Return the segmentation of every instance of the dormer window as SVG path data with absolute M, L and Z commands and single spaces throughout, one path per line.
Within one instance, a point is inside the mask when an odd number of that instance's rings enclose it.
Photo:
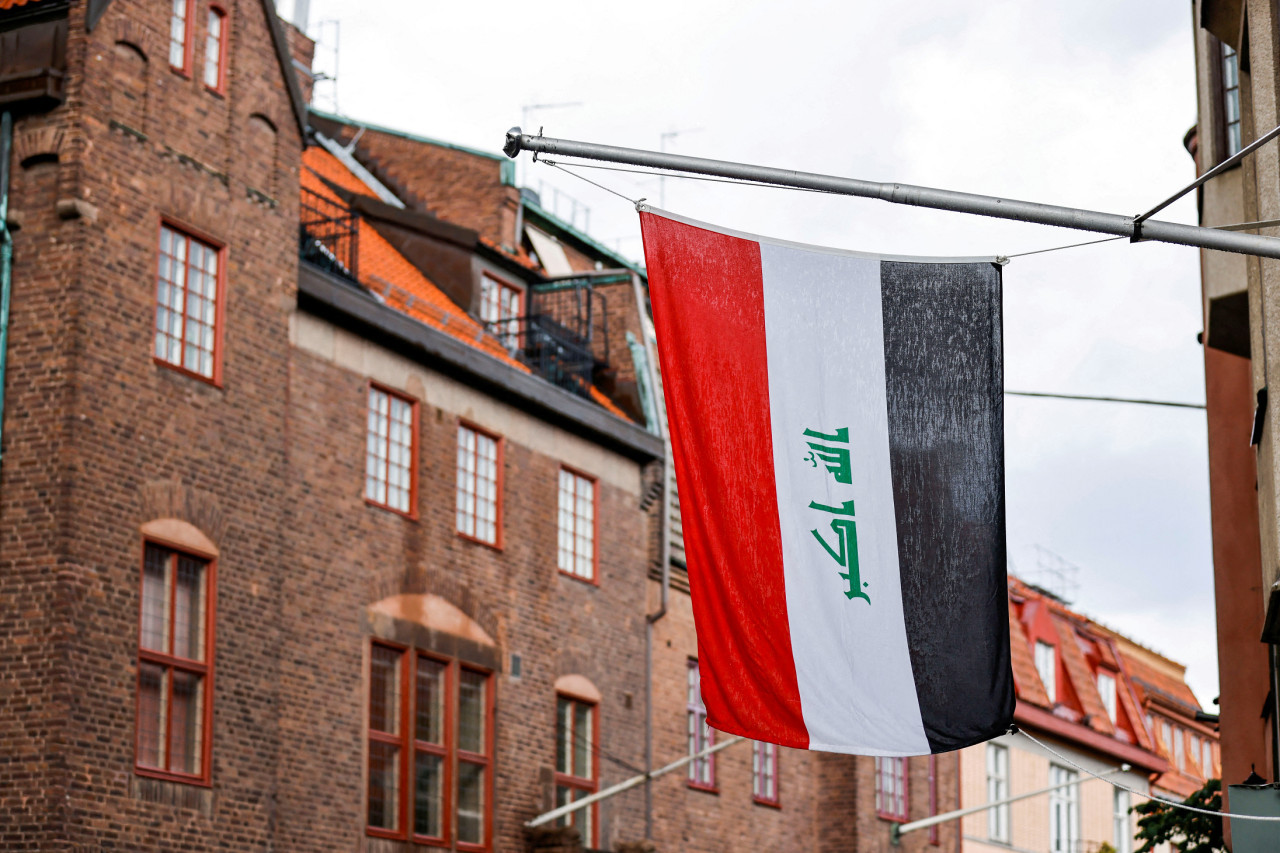
M 521 316 L 522 296 L 521 290 L 487 274 L 483 274 L 481 280 L 479 317 L 500 339 L 508 349 L 513 349 L 518 345 L 519 327 L 518 321 Z
M 1037 640 L 1035 647 L 1035 664 L 1050 703 L 1056 703 L 1056 651 L 1054 646 Z
M 1104 672 L 1099 672 L 1097 676 L 1097 685 L 1101 700 L 1113 725 L 1117 720 L 1116 704 L 1116 680 L 1111 674 Z

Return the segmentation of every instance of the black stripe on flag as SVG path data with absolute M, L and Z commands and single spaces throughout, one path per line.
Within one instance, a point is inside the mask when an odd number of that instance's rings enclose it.
M 991 263 L 914 263 L 885 261 L 881 267 L 889 442 L 906 632 L 923 725 L 933 753 L 958 749 L 1003 734 L 1012 720 L 1015 701 L 1010 661 L 1006 565 L 1003 414 L 1001 268 Z

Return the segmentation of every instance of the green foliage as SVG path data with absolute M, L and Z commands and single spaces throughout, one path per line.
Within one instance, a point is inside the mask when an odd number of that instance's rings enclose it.
M 1175 808 L 1156 800 L 1149 800 L 1130 809 L 1139 814 L 1137 839 L 1143 842 L 1135 853 L 1153 853 L 1157 845 L 1168 841 L 1181 853 L 1228 853 L 1223 838 L 1223 823 L 1219 815 L 1206 815 Z M 1213 811 L 1222 811 L 1221 780 L 1209 779 L 1204 786 L 1186 799 L 1183 804 Z
M 1095 852 L 1098 853 L 1117 853 L 1116 849 L 1108 842 L 1102 842 Z

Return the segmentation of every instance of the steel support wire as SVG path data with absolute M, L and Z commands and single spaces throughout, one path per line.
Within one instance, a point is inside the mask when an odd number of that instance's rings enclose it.
M 1084 231 L 1280 259 L 1280 238 L 1227 231 L 1116 214 L 896 183 L 883 183 L 726 161 L 523 134 L 519 128 L 508 130 L 503 151 L 512 159 L 522 151 L 625 164 L 860 197 L 880 199 L 894 203 L 1074 229 Z

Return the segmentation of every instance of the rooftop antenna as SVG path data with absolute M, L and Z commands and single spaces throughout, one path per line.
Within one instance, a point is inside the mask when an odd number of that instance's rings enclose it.
M 660 134 L 660 151 L 664 153 L 667 149 L 667 142 L 681 135 L 699 132 L 705 129 L 701 127 L 664 132 Z M 665 210 L 665 185 L 666 175 L 659 175 L 659 207 Z
M 323 83 L 327 94 L 325 110 L 336 115 L 340 114 L 337 82 L 338 78 L 340 35 L 340 21 L 336 19 L 327 19 L 316 22 L 314 36 L 315 46 L 312 67 L 313 84 L 312 101 L 321 109 L 320 91 Z M 310 0 L 298 0 L 300 6 Z M 323 57 L 325 62 L 318 62 Z
M 1037 554 L 1034 586 L 1048 593 L 1067 605 L 1071 605 L 1078 594 L 1079 588 L 1078 574 L 1080 568 L 1049 549 L 1038 544 L 1034 546 Z

